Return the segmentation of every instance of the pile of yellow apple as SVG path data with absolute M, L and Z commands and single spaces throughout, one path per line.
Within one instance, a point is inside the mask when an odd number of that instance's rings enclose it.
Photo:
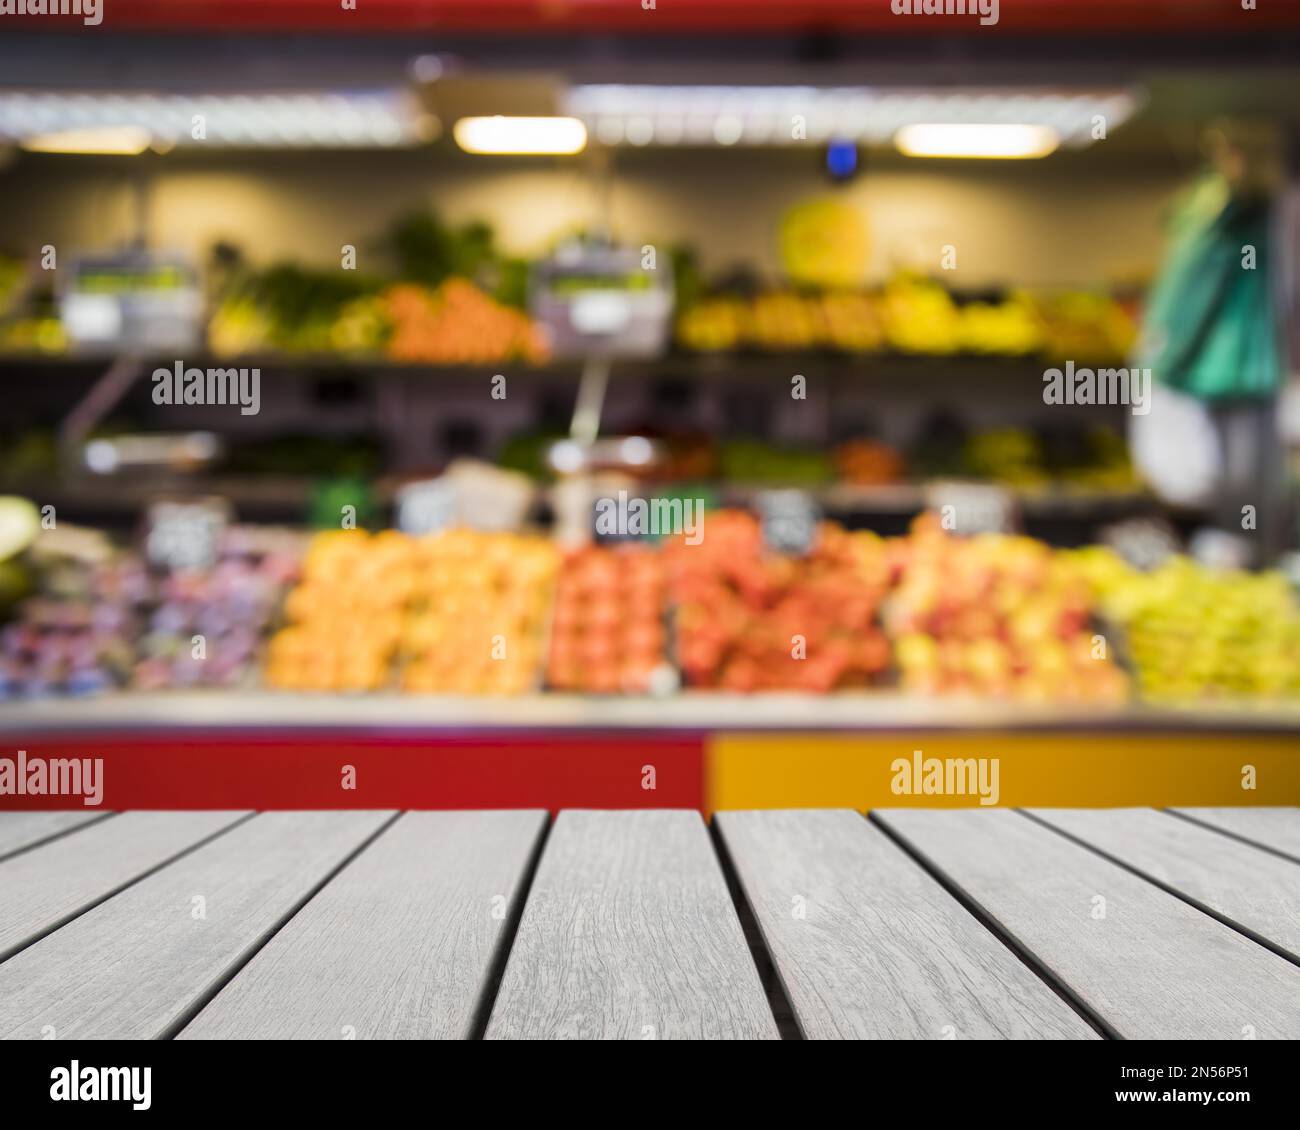
M 307 550 L 299 583 L 284 605 L 286 624 L 270 641 L 265 675 L 268 685 L 283 690 L 371 691 L 389 687 L 398 668 L 401 688 L 414 692 L 451 692 L 467 694 L 520 693 L 535 685 L 541 657 L 541 635 L 558 561 L 556 552 L 544 539 L 458 530 L 417 538 L 391 530 L 375 534 L 355 530 L 318 533 Z
M 975 696 L 1026 701 L 1112 703 L 1128 698 L 1128 678 L 1115 661 L 1112 644 L 1092 623 L 1093 596 L 1083 571 L 1069 557 L 1030 537 L 987 534 L 967 538 L 951 536 L 932 513 L 918 518 L 908 538 L 886 540 L 883 550 L 894 585 L 882 611 L 886 630 L 894 642 L 894 657 L 903 690 L 922 694 Z
M 804 294 L 793 291 L 774 291 L 748 299 L 724 296 L 706 299 L 681 312 L 677 322 L 677 339 L 686 349 L 704 352 L 721 351 L 750 347 L 768 351 L 794 350 L 824 347 L 850 353 L 866 353 L 879 349 L 883 342 L 878 305 L 873 295 L 855 291 L 835 291 L 822 294 Z
M 1124 631 L 1127 652 L 1144 698 L 1154 701 L 1187 701 L 1211 698 L 1279 698 L 1300 696 L 1300 607 L 1285 576 L 1279 572 L 1252 573 L 1212 569 L 1183 556 L 1173 556 L 1149 573 L 1136 569 L 1107 547 L 1088 547 L 1071 555 L 1092 586 L 1105 616 Z

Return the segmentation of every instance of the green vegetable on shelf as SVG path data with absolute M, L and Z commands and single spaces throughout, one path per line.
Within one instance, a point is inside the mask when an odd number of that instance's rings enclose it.
M 719 462 L 724 477 L 733 482 L 745 484 L 767 484 L 797 486 L 813 486 L 826 484 L 834 479 L 834 468 L 830 455 L 820 451 L 775 446 L 752 440 L 735 440 L 722 444 L 719 454 Z

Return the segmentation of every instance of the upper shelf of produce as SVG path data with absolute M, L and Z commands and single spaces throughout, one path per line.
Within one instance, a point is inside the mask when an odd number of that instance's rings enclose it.
M 886 353 L 841 354 L 828 350 L 767 353 L 751 350 L 708 353 L 672 352 L 656 358 L 621 358 L 610 361 L 610 375 L 617 379 L 648 379 L 666 377 L 713 379 L 774 377 L 788 379 L 795 374 L 838 380 L 894 382 L 916 377 L 934 381 L 990 382 L 992 388 L 1031 382 L 1038 386 L 1048 359 L 1030 355 L 933 355 Z M 481 379 L 500 372 L 528 379 L 578 379 L 586 359 L 452 364 L 395 361 L 382 355 L 270 352 L 222 356 L 203 350 L 184 355 L 185 366 L 255 366 L 266 372 L 313 375 L 345 373 L 358 377 L 391 378 Z M 0 369 L 36 368 L 51 374 L 95 373 L 122 359 L 123 354 L 92 351 L 49 352 L 0 352 Z M 176 356 L 138 355 L 142 368 L 175 365 Z M 1077 365 L 1109 363 L 1105 360 L 1079 359 Z
M 780 283 L 746 270 L 706 280 L 688 249 L 676 249 L 649 267 L 630 249 L 595 241 L 563 241 L 550 256 L 530 263 L 499 255 L 486 224 L 450 229 L 431 216 L 415 215 L 397 224 L 387 238 L 394 266 L 384 275 L 291 263 L 253 268 L 235 248 L 219 249 L 204 269 L 187 258 L 140 252 L 80 259 L 60 275 L 56 294 L 50 274 L 14 260 L 0 260 L 0 351 L 27 365 L 47 356 L 88 364 L 128 353 L 226 361 L 277 367 L 345 367 L 380 374 L 451 370 L 470 373 L 509 366 L 512 372 L 576 373 L 584 357 L 645 358 L 618 364 L 619 372 L 678 371 L 692 376 L 757 371 L 889 374 L 900 364 L 980 366 L 991 373 L 1008 364 L 1072 359 L 1078 364 L 1122 364 L 1136 337 L 1136 303 L 1103 290 L 953 292 L 942 281 L 902 272 L 872 287 L 857 261 L 828 275 L 820 260 L 810 265 L 793 256 Z M 117 310 L 113 335 L 102 333 L 110 306 Z

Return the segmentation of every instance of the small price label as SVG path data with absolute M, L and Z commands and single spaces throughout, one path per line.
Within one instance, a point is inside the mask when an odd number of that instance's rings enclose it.
M 926 487 L 926 508 L 938 514 L 943 528 L 959 535 L 990 533 L 1010 534 L 1017 530 L 1017 503 L 1011 493 L 1001 487 L 975 483 L 940 481 Z
M 210 568 L 218 559 L 222 537 L 230 519 L 229 506 L 221 499 L 204 499 L 197 501 L 163 501 L 152 504 L 148 511 L 145 544 L 146 558 L 154 564 L 173 571 Z
M 1154 569 L 1180 550 L 1179 538 L 1171 525 L 1161 519 L 1145 518 L 1135 518 L 1111 524 L 1101 531 L 1101 541 L 1111 548 L 1133 567 L 1144 571 Z
M 821 515 L 817 504 L 808 492 L 795 489 L 763 491 L 755 498 L 765 544 L 771 552 L 800 556 L 807 555 L 814 547 Z
M 459 512 L 459 499 L 455 484 L 444 479 L 433 479 L 410 483 L 401 489 L 397 498 L 397 515 L 399 528 L 405 533 L 418 536 L 437 532 L 457 524 Z

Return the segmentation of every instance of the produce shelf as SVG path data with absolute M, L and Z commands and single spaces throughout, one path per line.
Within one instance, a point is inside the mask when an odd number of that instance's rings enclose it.
M 206 475 L 154 476 L 136 481 L 120 479 L 89 479 L 72 483 L 50 482 L 12 484 L 16 490 L 38 493 L 42 501 L 60 509 L 136 514 L 159 496 L 220 495 L 238 508 L 253 511 L 266 507 L 283 510 L 307 506 L 314 481 L 309 475 Z M 1009 491 L 1027 515 L 1055 517 L 1104 515 L 1158 504 L 1153 495 L 1143 491 L 1077 490 Z M 824 512 L 832 515 L 859 512 L 912 515 L 927 508 L 925 485 L 906 483 L 876 486 L 836 484 L 807 491 Z M 757 493 L 775 486 L 721 483 L 718 490 L 730 505 L 743 505 L 751 502 Z M 394 491 L 381 480 L 372 490 L 380 503 L 390 502 Z
M 754 351 L 713 353 L 669 353 L 660 357 L 614 359 L 611 364 L 611 376 L 632 379 L 667 375 L 705 378 L 770 375 L 788 376 L 798 372 L 830 378 L 880 379 L 913 378 L 920 375 L 982 382 L 989 380 L 1000 383 L 1031 379 L 1040 383 L 1043 368 L 1055 364 L 1051 359 L 1033 356 L 939 355 L 877 353 L 851 354 L 832 352 L 772 353 Z M 264 353 L 234 356 L 213 356 L 201 350 L 183 351 L 187 367 L 256 367 L 277 371 L 326 372 L 392 378 L 425 376 L 450 379 L 480 378 L 504 371 L 513 376 L 579 378 L 584 364 L 583 358 L 557 359 L 541 364 L 507 360 L 489 364 L 438 364 L 399 362 L 380 356 L 328 354 Z M 27 367 L 70 372 L 111 365 L 121 358 L 114 353 L 0 353 L 0 370 Z M 176 357 L 143 357 L 142 369 L 175 364 Z M 1122 362 L 1076 360 L 1077 367 L 1117 365 Z M 900 393 L 915 394 L 914 387 L 899 388 Z
M 954 731 L 1035 730 L 1237 730 L 1300 733 L 1300 702 L 1224 702 L 1167 706 L 1132 704 L 1118 706 L 998 703 L 980 699 L 938 699 L 885 692 L 843 692 L 825 696 L 772 693 L 745 695 L 693 691 L 667 698 L 624 696 L 599 697 L 551 693 L 505 698 L 384 694 L 302 694 L 286 692 L 197 691 L 166 693 L 123 693 L 93 698 L 49 698 L 0 704 L 0 731 L 14 736 L 55 732 L 317 730 L 348 728 L 377 732 L 465 733 L 470 732 L 552 730 L 699 732 L 744 730 L 878 732 L 921 729 Z

